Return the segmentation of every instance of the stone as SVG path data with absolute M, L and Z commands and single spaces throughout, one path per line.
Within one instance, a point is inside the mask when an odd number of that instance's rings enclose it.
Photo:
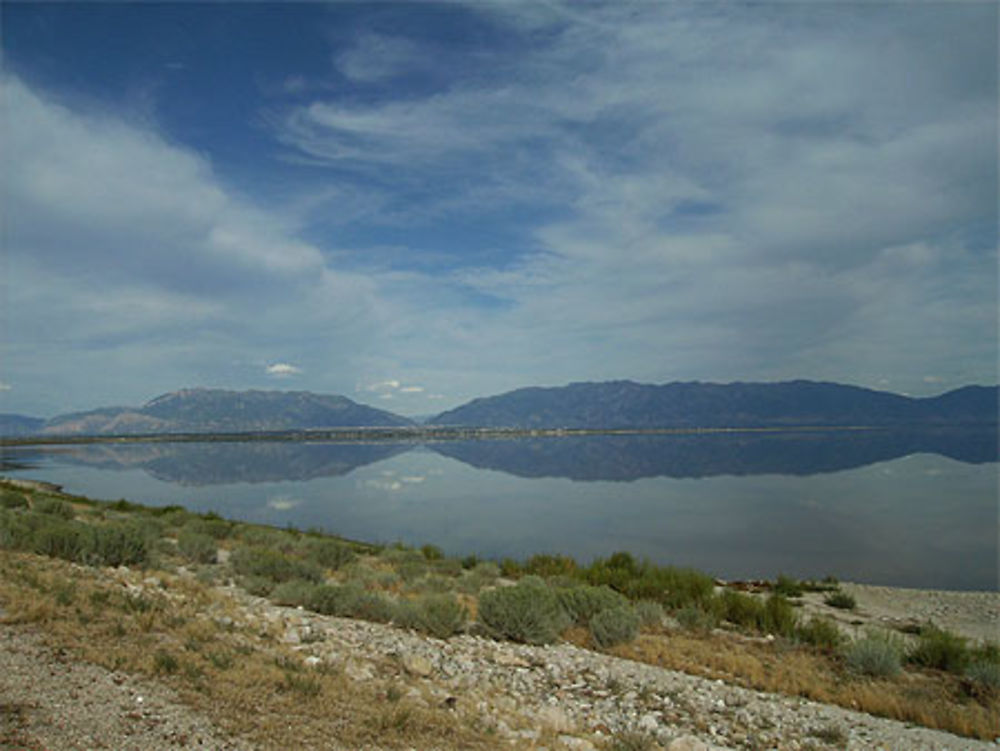
M 637 729 L 644 732 L 652 733 L 658 730 L 659 726 L 659 719 L 657 715 L 653 713 L 648 713 L 640 717 L 636 725 Z
M 420 677 L 429 677 L 433 672 L 433 667 L 429 659 L 421 655 L 413 654 L 407 654 L 402 657 L 403 668 L 412 675 Z
M 536 716 L 539 723 L 558 733 L 565 733 L 573 730 L 573 724 L 565 711 L 558 707 L 554 706 L 543 706 L 537 711 Z
M 672 740 L 668 746 L 666 751 L 710 751 L 709 745 L 693 736 L 686 735 Z

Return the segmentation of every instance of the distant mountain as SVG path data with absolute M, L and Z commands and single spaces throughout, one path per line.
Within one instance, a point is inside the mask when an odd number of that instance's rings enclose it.
M 687 428 L 879 425 L 987 424 L 998 422 L 998 387 L 969 386 L 932 398 L 914 398 L 847 385 L 799 380 L 790 382 L 713 384 L 696 382 L 653 385 L 625 381 L 576 383 L 557 388 L 524 388 L 496 396 L 480 398 L 430 419 L 427 424 L 485 427 L 536 428 L 631 428 Z
M 393 427 L 413 424 L 407 418 L 357 403 L 343 396 L 315 394 L 308 392 L 256 391 L 233 391 L 199 388 L 192 388 L 164 394 L 137 408 L 112 407 L 58 416 L 47 421 L 36 431 L 44 435 L 127 435 L 161 433 L 224 433 L 318 429 L 348 427 Z
M 16 437 L 32 435 L 37 433 L 45 423 L 44 419 L 15 414 L 0 414 L 0 435 Z

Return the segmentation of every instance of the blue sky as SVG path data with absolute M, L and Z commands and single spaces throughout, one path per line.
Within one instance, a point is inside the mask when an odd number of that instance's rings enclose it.
M 405 414 L 435 413 L 477 396 L 524 386 L 625 378 L 647 382 L 824 379 L 921 395 L 997 379 L 997 6 L 993 3 L 493 3 L 478 1 L 440 3 L 180 4 L 2 3 L 3 233 L 0 268 L 0 411 L 45 415 L 108 404 L 140 404 L 160 393 L 186 386 L 300 389 L 341 394 Z

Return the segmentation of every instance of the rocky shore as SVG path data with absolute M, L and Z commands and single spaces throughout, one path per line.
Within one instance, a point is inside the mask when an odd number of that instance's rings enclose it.
M 219 599 L 202 616 L 217 626 L 242 635 L 257 648 L 291 651 L 303 670 L 337 670 L 354 686 L 392 686 L 383 700 L 420 708 L 441 708 L 479 721 L 499 748 L 598 750 L 628 737 L 645 739 L 646 748 L 673 751 L 741 750 L 816 751 L 831 749 L 902 751 L 970 751 L 1000 748 L 1000 743 L 982 742 L 809 701 L 750 690 L 563 644 L 535 647 L 465 635 L 443 641 L 390 626 L 325 616 L 276 605 L 231 586 L 214 588 Z M 3 624 L 0 642 L 0 689 L 2 693 L 5 748 L 44 749 L 252 749 L 261 747 L 230 737 L 156 680 L 133 677 L 74 661 L 66 652 L 44 645 L 35 626 Z M 875 618 L 891 614 L 894 590 L 900 602 L 915 600 L 948 605 L 957 623 L 967 621 L 987 630 L 996 626 L 997 593 L 919 593 L 909 590 L 854 587 L 862 614 L 871 602 L 881 604 Z M 108 570 L 121 587 L 160 589 L 159 582 L 136 571 Z M 318 748 L 345 749 L 333 734 Z

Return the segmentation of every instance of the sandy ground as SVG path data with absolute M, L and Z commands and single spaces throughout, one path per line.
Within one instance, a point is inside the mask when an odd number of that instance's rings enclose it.
M 853 611 L 841 610 L 824 604 L 825 593 L 807 593 L 803 598 L 807 612 L 822 614 L 834 619 L 846 632 L 855 633 L 874 626 L 898 629 L 932 622 L 937 626 L 974 640 L 1000 642 L 1000 592 L 962 592 L 916 589 L 906 589 L 841 582 L 840 588 L 855 598 L 857 606 Z

